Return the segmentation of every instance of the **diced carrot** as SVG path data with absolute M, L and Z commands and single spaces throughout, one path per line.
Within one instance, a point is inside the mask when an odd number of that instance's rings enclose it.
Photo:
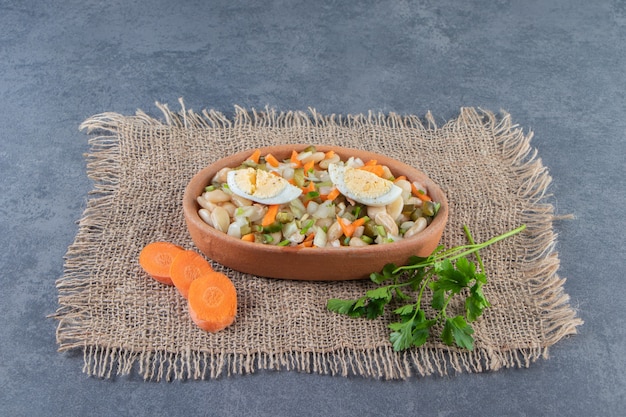
M 411 182 L 411 186 L 412 194 L 423 201 L 432 201 L 432 199 L 421 190 L 418 189 L 413 182 Z
M 346 224 L 344 221 L 347 221 L 347 219 L 342 218 L 337 214 L 337 220 L 342 230 L 343 234 L 347 237 L 352 237 L 352 236 L 358 227 L 363 225 L 368 219 L 367 217 L 362 217 L 357 219 L 352 222 Z
M 302 242 L 297 245 L 297 246 L 302 247 L 311 247 L 313 246 L 313 242 L 315 237 L 315 233 L 309 233 Z
M 293 163 L 295 168 L 301 167 L 302 166 L 302 162 L 298 159 L 298 152 L 294 150 L 293 150 L 290 158 L 290 162 Z
M 323 158 L 328 159 L 329 159 L 333 157 L 334 157 L 335 153 L 333 150 L 331 150 L 325 153 L 325 157 Z
M 278 167 L 280 163 L 272 154 L 267 154 L 265 157 L 265 161 L 268 163 L 273 167 Z
M 253 233 L 249 233 L 244 235 L 241 237 L 241 240 L 249 242 L 255 242 L 255 234 Z
M 302 247 L 312 247 L 313 245 L 313 240 L 305 240 L 297 245 L 297 246 Z
M 205 274 L 194 280 L 189 287 L 188 300 L 188 308 L 191 319 L 201 329 L 214 333 L 224 329 L 232 324 L 235 320 L 237 308 L 237 292 L 231 280 L 225 275 L 219 272 L 214 271 L 211 273 Z
M 337 220 L 343 232 L 343 234 L 347 237 L 351 237 L 354 232 L 354 228 L 351 227 L 351 223 L 346 224 L 345 222 L 344 224 L 344 220 L 346 221 L 348 220 L 341 218 L 338 214 L 337 216 Z
M 363 165 L 368 166 L 374 166 L 378 164 L 377 161 L 378 160 L 372 159 L 368 161 Z
M 160 241 L 148 243 L 141 251 L 139 257 L 139 263 L 143 270 L 155 280 L 166 285 L 173 285 L 170 273 L 170 267 L 175 257 L 185 249 L 172 243 Z
M 278 211 L 280 205 L 276 204 L 272 205 L 269 205 L 268 209 L 264 216 L 262 220 L 262 226 L 265 227 L 270 225 L 275 222 Z
M 305 173 L 313 171 L 315 162 L 314 160 L 310 160 L 303 165 L 304 171 Z
M 188 298 L 189 285 L 196 279 L 205 274 L 213 272 L 214 270 L 206 259 L 196 252 L 192 250 L 186 250 L 177 254 L 170 266 L 170 275 L 173 283 L 184 298 Z
M 407 179 L 406 176 L 402 175 L 398 177 L 397 176 L 394 180 L 394 183 L 400 180 L 405 180 Z
M 367 222 L 368 219 L 369 218 L 364 216 L 357 219 L 351 223 L 351 226 L 355 229 L 361 226 Z
M 308 185 L 305 187 L 303 187 L 301 188 L 304 194 L 307 194 L 308 192 L 312 192 L 316 191 L 315 184 L 313 181 L 310 181 Z
M 261 153 L 260 149 L 256 149 L 251 155 L 248 159 L 256 164 L 258 164 L 260 159 Z
M 378 165 L 374 164 L 376 165 L 365 165 L 359 168 L 359 169 L 373 173 L 381 178 L 384 174 L 384 169 L 382 165 Z
M 335 186 L 328 194 L 323 197 L 324 200 L 334 201 L 340 194 L 340 192 Z

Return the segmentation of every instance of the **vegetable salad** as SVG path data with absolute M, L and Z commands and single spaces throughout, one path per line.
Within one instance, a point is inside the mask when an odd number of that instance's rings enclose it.
M 437 214 L 440 205 L 428 196 L 428 191 L 422 184 L 411 182 L 404 176 L 395 177 L 388 167 L 373 160 L 364 161 L 353 156 L 344 161 L 334 151 L 324 152 L 318 151 L 315 146 L 310 146 L 299 152 L 294 150 L 289 159 L 279 160 L 270 154 L 262 155 L 257 149 L 239 167 L 228 167 L 220 170 L 197 199 L 200 217 L 208 224 L 218 230 L 239 239 L 269 245 L 311 247 L 355 247 L 390 243 L 411 237 L 423 231 Z

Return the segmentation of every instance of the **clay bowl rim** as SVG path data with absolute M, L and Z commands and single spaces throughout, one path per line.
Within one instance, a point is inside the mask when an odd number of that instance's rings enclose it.
M 246 160 L 256 148 L 252 148 L 239 152 L 218 160 L 197 172 L 188 183 L 185 189 L 183 199 L 183 210 L 188 231 L 192 225 L 210 238 L 223 242 L 238 251 L 248 252 L 252 249 L 260 256 L 265 255 L 269 256 L 286 255 L 290 253 L 301 253 L 307 250 L 312 251 L 310 255 L 322 259 L 326 256 L 335 256 L 341 254 L 347 258 L 357 250 L 360 256 L 374 256 L 386 251 L 406 249 L 409 253 L 409 248 L 418 248 L 433 235 L 441 235 L 447 223 L 449 210 L 448 201 L 442 189 L 423 172 L 400 161 L 380 154 L 354 148 L 328 145 L 313 145 L 317 150 L 325 152 L 332 150 L 338 154 L 344 160 L 350 156 L 358 156 L 364 159 L 375 159 L 381 164 L 388 165 L 395 176 L 404 175 L 411 181 L 420 181 L 427 187 L 429 195 L 440 204 L 439 211 L 433 220 L 424 231 L 412 237 L 383 245 L 371 245 L 357 248 L 345 247 L 306 248 L 284 247 L 274 245 L 252 244 L 218 231 L 203 221 L 198 214 L 199 206 L 196 199 L 220 168 L 227 167 L 236 167 Z M 261 155 L 271 153 L 280 160 L 288 158 L 293 149 L 301 150 L 312 144 L 289 144 L 260 147 Z M 255 272 L 238 270 L 236 266 L 223 264 L 231 269 L 254 274 Z M 299 280 L 318 280 L 313 278 L 287 278 Z M 339 279 L 343 280 L 364 279 L 362 277 Z M 268 277 L 268 275 L 255 273 L 260 276 Z M 286 278 L 269 276 L 271 278 Z M 204 254 L 211 258 L 210 254 Z

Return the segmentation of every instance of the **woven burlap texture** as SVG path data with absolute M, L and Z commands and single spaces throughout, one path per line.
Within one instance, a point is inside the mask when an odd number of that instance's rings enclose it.
M 504 111 L 497 115 L 473 108 L 462 108 L 458 117 L 438 127 L 430 113 L 423 117 L 373 113 L 351 116 L 320 115 L 314 110 L 299 112 L 255 111 L 236 107 L 231 117 L 215 111 L 187 111 L 181 100 L 181 109 L 175 112 L 157 102 L 163 114 L 159 119 L 140 111 L 131 117 L 108 112 L 88 118 L 81 127 L 91 133 L 87 168 L 94 185 L 76 237 L 66 254 L 64 275 L 58 280 L 57 338 L 60 351 L 83 349 L 85 373 L 106 378 L 135 372 L 148 380 L 201 379 L 253 372 L 260 369 L 291 370 L 343 376 L 354 375 L 383 379 L 492 370 L 508 367 L 526 367 L 548 353 L 548 348 L 564 337 L 575 333 L 580 322 L 563 289 L 564 280 L 558 276 L 559 260 L 555 247 L 554 210 L 546 193 L 551 178 L 530 143 L 532 134 L 525 134 Z M 526 223 L 526 232 L 481 251 L 490 282 L 483 290 L 493 305 L 475 324 L 475 348 L 472 352 L 443 345 L 434 339 L 424 346 L 400 353 L 392 351 L 388 338 L 390 316 L 374 320 L 352 319 L 326 311 L 328 298 L 356 298 L 375 285 L 368 281 L 312 282 L 270 279 L 243 274 L 213 263 L 233 280 L 238 292 L 239 303 L 236 324 L 214 335 L 192 325 L 185 301 L 174 287 L 164 286 L 147 277 L 136 261 L 141 248 L 151 241 L 166 240 L 194 250 L 183 219 L 181 200 L 187 182 L 197 171 L 223 157 L 239 151 L 275 144 L 324 144 L 360 148 L 386 155 L 417 167 L 441 185 L 450 203 L 450 218 L 441 243 L 448 247 L 466 243 L 462 225 L 468 225 L 479 242 Z

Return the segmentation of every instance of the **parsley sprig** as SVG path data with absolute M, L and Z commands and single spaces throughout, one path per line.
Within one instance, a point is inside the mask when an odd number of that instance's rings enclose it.
M 437 247 L 429 257 L 412 256 L 404 266 L 397 266 L 391 263 L 384 266 L 380 272 L 375 272 L 370 275 L 371 281 L 382 286 L 367 291 L 365 295 L 355 300 L 331 299 L 327 301 L 327 310 L 353 317 L 363 317 L 369 319 L 374 319 L 383 315 L 387 306 L 394 307 L 393 313 L 399 317 L 399 321 L 388 324 L 391 331 L 389 339 L 395 351 L 399 351 L 425 344 L 436 325 L 440 332 L 440 339 L 448 346 L 455 344 L 459 347 L 472 350 L 474 346 L 473 329 L 470 323 L 476 321 L 490 305 L 482 290 L 487 280 L 482 260 L 478 252 L 488 246 L 519 233 L 525 229 L 524 225 L 481 243 L 475 243 L 468 227 L 463 226 L 469 244 L 446 249 L 442 246 Z M 463 313 L 454 315 L 447 310 L 452 298 L 465 296 Z M 422 304 L 426 292 L 430 292 L 432 312 L 428 315 Z M 473 254 L 476 262 L 469 261 L 468 256 Z

